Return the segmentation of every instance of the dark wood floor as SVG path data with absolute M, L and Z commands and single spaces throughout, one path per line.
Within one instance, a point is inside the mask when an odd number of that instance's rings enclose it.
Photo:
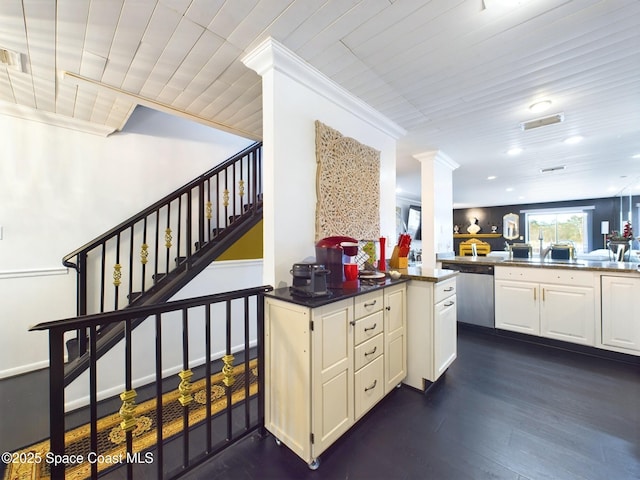
M 640 366 L 632 365 L 464 329 L 459 335 L 459 357 L 441 382 L 425 395 L 404 386 L 393 392 L 347 434 L 322 455 L 320 469 L 310 471 L 306 464 L 285 447 L 277 447 L 272 436 L 265 438 L 249 437 L 213 460 L 186 475 L 186 479 L 480 479 L 626 480 L 640 478 Z
M 440 480 L 487 479 L 619 480 L 640 479 L 640 366 L 586 355 L 462 328 L 459 335 L 459 356 L 442 381 L 425 394 L 406 387 L 395 390 L 321 457 L 321 465 L 317 471 L 310 471 L 305 463 L 284 446 L 278 447 L 271 435 L 264 438 L 253 435 L 183 477 L 189 479 L 428 479 Z M 46 392 L 46 383 L 39 374 L 0 383 L 3 416 L 0 422 L 0 442 L 8 449 L 24 445 L 28 438 L 47 430 L 46 395 L 35 394 L 36 389 Z M 155 478 L 155 473 L 143 473 L 139 478 Z M 110 478 L 122 477 L 117 470 Z

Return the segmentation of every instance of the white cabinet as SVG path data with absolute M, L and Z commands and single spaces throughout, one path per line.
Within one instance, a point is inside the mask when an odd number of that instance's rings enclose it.
M 384 326 L 384 297 L 381 289 L 355 298 L 355 316 L 353 323 L 355 330 L 355 380 L 354 384 L 355 398 L 355 419 L 358 419 L 378 402 L 384 395 L 384 337 L 385 333 Z
M 265 296 L 265 427 L 277 438 L 312 467 L 317 467 L 320 454 L 341 436 L 363 415 L 382 399 L 389 390 L 403 380 L 406 370 L 406 285 L 401 283 L 313 308 L 274 296 Z
M 407 289 L 407 374 L 403 383 L 420 390 L 425 390 L 427 382 L 434 382 L 442 375 L 455 359 L 457 354 L 456 278 L 454 277 L 436 283 L 419 280 L 410 280 Z
M 638 298 L 640 291 L 640 276 L 613 276 L 603 275 L 601 279 L 602 297 L 602 340 L 603 348 L 608 348 L 621 352 L 640 356 L 640 302 Z
M 520 281 L 501 280 L 496 278 L 494 281 L 495 285 L 494 291 L 495 301 L 495 324 L 496 328 L 519 332 L 534 335 L 540 335 L 539 308 L 539 284 Z
M 505 267 L 495 267 L 495 316 L 497 328 L 587 345 L 595 346 L 596 300 L 594 285 L 597 277 L 593 272 L 556 269 Z
M 407 372 L 407 348 L 406 319 L 407 315 L 406 302 L 407 292 L 405 284 L 389 287 L 384 290 L 385 320 L 384 330 L 385 334 L 384 353 L 385 351 L 385 394 L 390 392 L 394 388 L 399 385 L 406 376 Z
M 540 316 L 540 335 L 546 337 L 576 343 L 593 346 L 595 345 L 595 296 L 593 287 L 540 284 L 541 303 Z

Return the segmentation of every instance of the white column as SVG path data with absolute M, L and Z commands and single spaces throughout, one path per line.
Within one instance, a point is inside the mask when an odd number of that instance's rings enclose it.
M 440 150 L 436 150 L 413 155 L 421 164 L 421 213 L 422 261 L 423 267 L 435 268 L 437 255 L 449 254 L 453 252 L 453 199 L 452 172 L 460 166 Z

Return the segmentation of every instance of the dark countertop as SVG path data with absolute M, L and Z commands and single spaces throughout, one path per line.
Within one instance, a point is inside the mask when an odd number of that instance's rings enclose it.
M 397 280 L 386 278 L 384 283 L 370 284 L 366 284 L 358 280 L 343 283 L 343 288 L 335 289 L 329 289 L 331 295 L 318 297 L 307 297 L 292 295 L 289 287 L 279 288 L 263 294 L 265 296 L 307 307 L 314 308 L 333 303 L 338 301 L 367 293 L 393 285 L 407 282 L 409 278 L 401 278 Z
M 515 267 L 549 268 L 576 269 L 592 271 L 626 273 L 640 273 L 638 269 L 640 264 L 632 262 L 617 262 L 601 261 L 579 260 L 558 260 L 546 259 L 543 261 L 538 258 L 522 259 L 504 259 L 500 257 L 484 256 L 473 257 L 465 256 L 458 256 L 450 258 L 442 259 L 443 264 L 489 265 Z
M 456 276 L 458 272 L 451 270 L 432 268 L 424 268 L 420 266 L 412 266 L 402 269 L 396 269 L 402 274 L 402 278 L 406 278 L 412 280 L 424 281 L 436 283 Z

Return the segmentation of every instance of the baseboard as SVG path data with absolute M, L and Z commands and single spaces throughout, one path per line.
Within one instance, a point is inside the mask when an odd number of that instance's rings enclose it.
M 12 368 L 10 369 L 0 370 L 0 380 L 3 379 L 25 374 L 35 371 L 47 368 L 49 367 L 49 361 L 47 360 L 37 362 Z

